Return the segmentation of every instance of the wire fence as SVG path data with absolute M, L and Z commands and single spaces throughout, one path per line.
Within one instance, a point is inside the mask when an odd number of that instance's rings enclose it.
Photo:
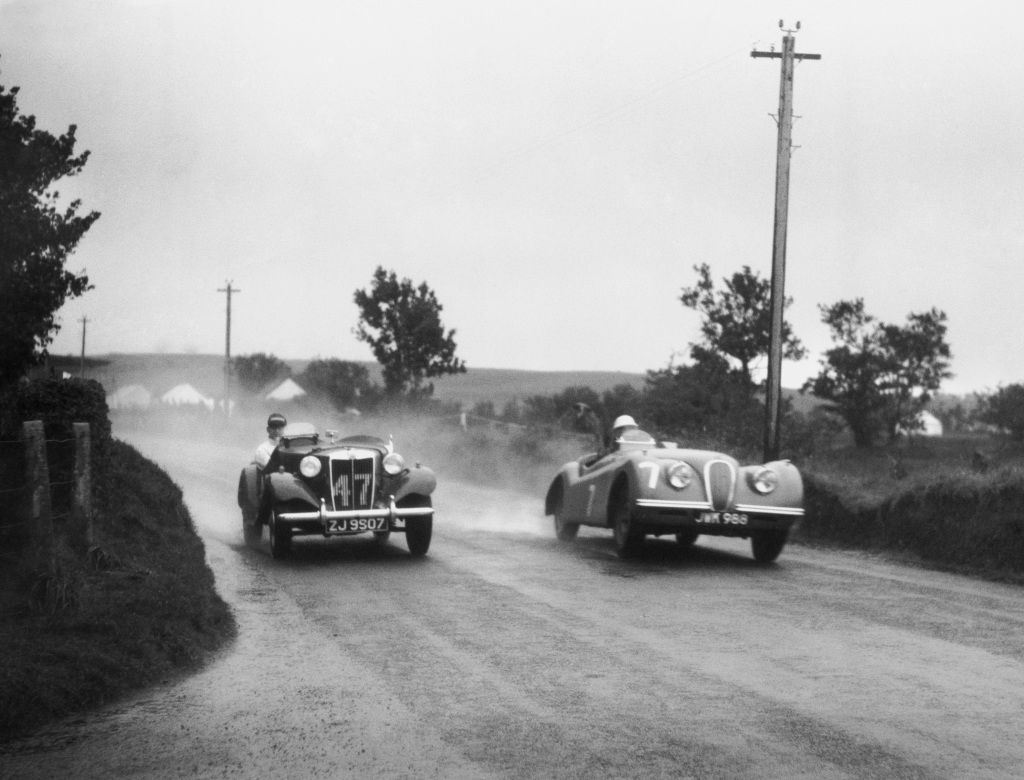
M 84 541 L 91 544 L 91 497 L 92 471 L 90 451 L 90 431 L 88 423 L 73 423 L 74 438 L 46 438 L 41 420 L 23 423 L 22 438 L 15 440 L 0 440 L 0 562 L 11 563 L 32 556 L 41 569 L 52 571 L 55 566 L 55 535 L 73 530 L 83 536 Z

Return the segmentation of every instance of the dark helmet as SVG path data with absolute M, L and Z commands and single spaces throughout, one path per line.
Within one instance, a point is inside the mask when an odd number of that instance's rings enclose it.
M 286 419 L 281 413 L 272 413 L 267 420 L 267 427 L 284 427 L 287 423 Z

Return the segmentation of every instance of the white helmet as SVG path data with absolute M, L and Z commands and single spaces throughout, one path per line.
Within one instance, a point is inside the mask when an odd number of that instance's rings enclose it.
M 612 427 L 613 429 L 617 429 L 627 427 L 639 427 L 631 415 L 620 415 L 615 420 Z

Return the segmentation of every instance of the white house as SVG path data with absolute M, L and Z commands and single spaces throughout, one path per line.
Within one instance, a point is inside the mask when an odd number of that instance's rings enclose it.
M 924 409 L 917 415 L 916 419 L 918 424 L 913 430 L 907 431 L 901 427 L 897 429 L 900 435 L 931 437 L 943 436 L 944 428 L 942 422 L 933 414 Z

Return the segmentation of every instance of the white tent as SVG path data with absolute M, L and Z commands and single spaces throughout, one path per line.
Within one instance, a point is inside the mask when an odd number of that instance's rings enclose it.
M 265 396 L 266 400 L 277 401 L 292 401 L 307 395 L 307 392 L 291 378 L 289 377 L 285 379 Z
M 173 406 L 189 406 L 202 405 L 212 411 L 214 407 L 215 403 L 214 399 L 206 397 L 191 385 L 187 383 L 183 383 L 172 388 L 161 396 L 161 401 L 166 404 Z
M 122 387 L 107 396 L 106 400 L 108 408 L 112 410 L 139 409 L 145 409 L 150 406 L 152 399 L 151 393 L 140 385 L 134 384 Z

